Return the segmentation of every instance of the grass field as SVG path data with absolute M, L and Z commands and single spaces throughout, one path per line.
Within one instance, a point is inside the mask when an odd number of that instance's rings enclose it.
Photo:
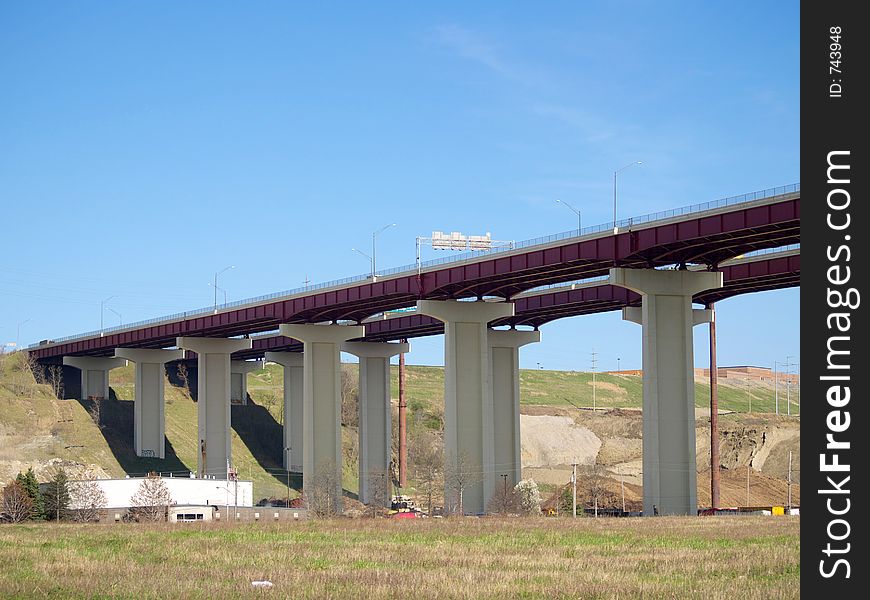
M 636 519 L 546 518 L 528 519 L 466 519 L 398 521 L 366 519 L 230 526 L 214 524 L 145 525 L 141 524 L 65 525 L 38 524 L 0 527 L 0 597 L 117 598 L 223 598 L 271 596 L 277 598 L 635 598 L 799 598 L 799 517 L 640 518 Z M 251 581 L 266 579 L 275 584 L 271 590 L 252 589 Z

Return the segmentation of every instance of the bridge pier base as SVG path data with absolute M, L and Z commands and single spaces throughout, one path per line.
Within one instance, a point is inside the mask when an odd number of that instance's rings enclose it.
M 342 505 L 342 466 L 340 421 L 341 399 L 340 344 L 350 339 L 365 337 L 365 327 L 359 326 L 301 324 L 284 324 L 279 327 L 280 335 L 303 341 L 303 486 L 309 505 L 315 505 L 315 510 L 331 509 L 339 513 Z
M 692 309 L 692 297 L 701 291 L 723 287 L 722 272 L 612 268 L 610 272 L 610 284 L 627 288 L 642 295 L 642 308 L 624 308 L 623 318 L 642 325 L 643 350 L 643 512 L 646 517 L 657 513 L 663 515 L 697 515 L 697 508 L 694 381 L 693 326 L 709 320 L 709 311 Z
M 227 466 L 231 464 L 231 436 L 230 397 L 231 375 L 230 356 L 232 352 L 251 348 L 252 343 L 250 339 L 242 339 L 179 337 L 176 341 L 177 347 L 197 353 L 197 402 L 199 447 L 198 452 L 198 475 L 226 479 Z
M 407 343 L 348 342 L 341 345 L 341 350 L 359 357 L 359 500 L 365 504 L 380 499 L 388 507 L 390 503 L 390 495 L 382 491 L 379 495 L 374 486 L 381 485 L 389 491 L 392 439 L 390 357 L 407 352 L 410 347 Z
M 445 508 L 473 514 L 483 514 L 495 488 L 494 433 L 493 395 L 488 338 L 488 322 L 514 315 L 514 304 L 504 302 L 476 302 L 419 300 L 417 304 L 418 312 L 445 322 L 445 420 L 444 424 L 445 474 Z
M 303 397 L 304 393 L 303 382 L 303 353 L 297 352 L 265 352 L 266 361 L 282 365 L 284 372 L 284 377 L 283 460 L 284 468 L 290 472 L 303 473 Z
M 496 480 L 496 485 L 501 484 L 511 490 L 522 478 L 520 418 L 519 361 L 519 347 L 541 341 L 540 331 L 499 330 L 489 330 L 488 337 L 492 377 L 493 414 L 494 461 L 495 475 L 498 479 L 507 476 L 503 481 Z
M 247 384 L 247 374 L 263 368 L 263 361 L 231 360 L 231 393 L 230 397 L 231 403 L 236 404 L 246 405 L 248 397 Z
M 63 356 L 63 365 L 78 368 L 81 372 L 80 400 L 86 400 L 91 397 L 106 399 L 110 397 L 108 374 L 111 369 L 126 366 L 127 362 L 123 359 L 79 356 Z
M 165 459 L 165 407 L 164 396 L 165 362 L 183 359 L 183 350 L 115 348 L 115 357 L 125 359 L 135 363 L 134 411 L 134 445 L 136 456 Z

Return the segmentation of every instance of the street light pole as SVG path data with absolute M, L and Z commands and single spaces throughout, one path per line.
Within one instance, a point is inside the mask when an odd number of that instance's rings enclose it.
M 29 318 L 24 321 L 18 323 L 17 326 L 16 339 L 16 343 L 15 347 L 16 351 L 20 349 L 20 330 L 21 326 L 33 320 L 31 319 L 33 318 Z
M 223 293 L 224 299 L 223 305 L 226 307 L 227 301 L 227 293 L 225 289 L 218 286 L 216 286 L 212 283 L 209 283 L 210 286 L 214 287 L 216 291 L 220 291 Z
M 122 316 L 121 314 L 110 307 L 106 307 L 106 311 L 107 310 L 118 316 L 119 320 L 119 326 L 123 325 L 123 321 Z
M 581 217 L 580 211 L 572 207 L 571 205 L 564 201 L 556 198 L 556 202 L 562 204 L 576 214 L 578 218 L 578 235 L 582 228 Z
M 392 223 L 387 225 L 372 233 L 372 253 L 371 257 L 372 267 L 372 278 L 374 281 L 376 274 L 376 236 L 387 229 L 396 226 L 396 223 Z
M 100 320 L 100 332 L 102 338 L 104 326 L 104 319 L 105 303 L 114 298 L 115 296 L 113 295 L 101 301 Z
M 374 281 L 374 261 L 372 257 L 358 249 L 352 247 L 352 251 L 354 251 L 365 257 L 370 263 L 371 272 L 371 276 Z
M 214 310 L 217 311 L 217 302 L 218 280 L 218 276 L 227 271 L 236 267 L 234 266 L 228 266 L 220 271 L 215 273 L 214 278 Z
M 613 231 L 615 235 L 618 231 L 617 222 L 617 179 L 618 173 L 632 166 L 642 164 L 642 161 L 634 161 L 614 171 L 613 178 Z

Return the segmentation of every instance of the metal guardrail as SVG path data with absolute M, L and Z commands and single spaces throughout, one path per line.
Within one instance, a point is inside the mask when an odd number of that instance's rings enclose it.
M 790 244 L 782 247 L 770 248 L 748 252 L 742 255 L 741 258 L 748 258 L 771 254 L 776 254 L 796 250 L 800 250 L 800 244 Z
M 618 228 L 626 228 L 661 220 L 774 197 L 800 191 L 800 182 L 707 202 L 649 214 L 568 231 L 518 242 L 511 247 L 497 248 L 489 250 L 467 252 L 459 255 L 377 271 L 374 276 L 381 277 L 402 274 L 412 274 L 418 270 L 448 264 L 459 265 L 469 260 L 576 237 L 580 237 Z M 50 344 L 58 344 L 70 341 L 103 336 L 107 334 L 216 313 L 215 306 L 202 308 L 140 321 L 120 326 L 115 326 L 51 340 Z M 239 307 L 259 304 L 266 301 L 309 293 L 323 289 L 372 279 L 370 273 L 330 281 L 227 303 L 219 306 L 217 312 Z M 28 345 L 27 349 L 40 348 L 40 343 Z

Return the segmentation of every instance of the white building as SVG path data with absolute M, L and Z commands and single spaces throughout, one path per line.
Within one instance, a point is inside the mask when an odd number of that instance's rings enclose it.
M 173 506 L 226 506 L 253 507 L 253 481 L 234 481 L 177 477 L 161 477 L 169 490 Z M 93 481 L 100 486 L 106 497 L 106 508 L 111 510 L 131 507 L 131 498 L 137 491 L 144 478 L 125 478 L 123 479 L 98 479 Z M 79 508 L 71 501 L 70 509 Z M 71 481 L 70 485 L 76 484 Z

